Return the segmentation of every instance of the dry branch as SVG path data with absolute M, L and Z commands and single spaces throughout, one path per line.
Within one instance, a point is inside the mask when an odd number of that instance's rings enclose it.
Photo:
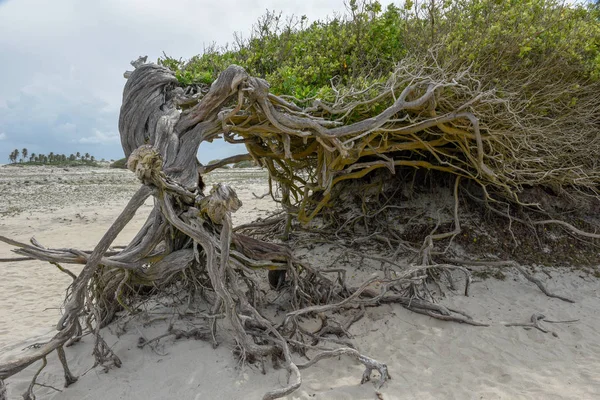
M 540 313 L 534 313 L 530 319 L 531 323 L 514 323 L 504 324 L 508 327 L 514 326 L 518 326 L 526 328 L 535 328 L 544 333 L 551 333 L 554 337 L 558 337 L 557 333 L 553 331 L 550 331 L 541 326 L 540 321 L 545 320 L 546 316 Z
M 252 156 L 249 154 L 241 154 L 229 157 L 228 157 L 217 162 L 200 167 L 199 172 L 202 175 L 207 174 L 214 170 L 222 167 L 226 165 L 233 164 L 243 161 L 247 161 L 252 160 Z

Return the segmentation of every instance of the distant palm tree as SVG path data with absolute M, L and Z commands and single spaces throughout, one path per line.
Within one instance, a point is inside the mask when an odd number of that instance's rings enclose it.
M 85 153 L 84 158 L 86 160 L 88 160 L 90 158 L 90 154 L 89 153 Z
M 51 164 L 54 160 L 54 153 L 52 152 L 51 151 L 48 155 L 48 160 Z
M 76 158 L 79 159 L 81 156 L 80 152 L 77 152 L 76 154 Z
M 30 160 L 28 161 L 33 162 L 36 157 L 36 154 L 35 153 L 31 153 L 30 158 Z
M 27 158 L 28 152 L 27 148 L 23 148 L 21 152 L 22 154 L 22 160 L 23 158 L 26 162 Z
M 12 162 L 16 163 L 19 157 L 19 150 L 17 149 L 16 148 L 13 152 L 14 156 L 14 161 Z

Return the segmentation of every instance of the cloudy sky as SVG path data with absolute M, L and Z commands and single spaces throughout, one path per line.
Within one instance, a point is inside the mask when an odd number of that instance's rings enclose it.
M 123 157 L 117 126 L 118 114 L 125 80 L 121 74 L 130 67 L 129 62 L 141 55 L 148 55 L 153 62 L 165 51 L 170 56 L 188 58 L 202 52 L 203 48 L 214 42 L 221 46 L 232 41 L 235 31 L 247 37 L 252 25 L 267 9 L 281 11 L 286 15 L 307 15 L 311 21 L 344 11 L 343 0 L 181 0 L 177 1 L 155 0 L 110 0 L 92 1 L 70 0 L 0 0 L 0 163 L 6 163 L 11 150 L 26 148 L 32 153 L 90 153 L 97 158 L 116 159 Z M 203 162 L 243 152 L 245 148 L 219 143 L 201 146 L 200 157 Z

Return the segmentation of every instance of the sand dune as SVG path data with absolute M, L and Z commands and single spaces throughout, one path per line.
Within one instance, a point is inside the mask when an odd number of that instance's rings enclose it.
M 378 391 L 369 383 L 360 385 L 362 366 L 347 358 L 324 360 L 303 372 L 303 385 L 289 399 L 600 399 L 600 285 L 598 279 L 576 270 L 546 268 L 551 277 L 537 269 L 536 275 L 552 290 L 572 297 L 577 303 L 571 304 L 547 297 L 521 276 L 508 272 L 506 281 L 491 279 L 474 282 L 470 297 L 449 293 L 442 303 L 466 311 L 476 320 L 491 326 L 479 327 L 443 322 L 409 312 L 395 304 L 366 309 L 366 315 L 351 327 L 352 341 L 360 351 L 388 365 L 392 379 Z M 257 365 L 240 365 L 232 353 L 234 344 L 225 329 L 220 329 L 222 346 L 214 350 L 209 342 L 184 339 L 163 338 L 156 345 L 137 348 L 139 337 L 150 339 L 165 332 L 170 321 L 188 328 L 200 321 L 168 319 L 148 324 L 148 315 L 156 316 L 165 309 L 148 306 L 147 312 L 128 322 L 126 332 L 120 332 L 121 320 L 104 330 L 105 339 L 123 362 L 123 366 L 107 373 L 98 368 L 92 369 L 92 339 L 88 337 L 66 351 L 72 370 L 82 377 L 72 386 L 63 390 L 62 369 L 53 354 L 38 381 L 63 391 L 40 387 L 35 390 L 39 399 L 258 399 L 269 389 L 283 386 L 287 379 L 285 370 L 274 370 L 268 362 L 265 375 Z M 43 245 L 91 249 L 120 211 L 137 186 L 132 174 L 121 170 L 29 168 L 2 167 L 0 171 L 0 229 L 5 236 L 25 241 L 33 234 Z M 0 263 L 0 355 L 8 357 L 19 353 L 24 346 L 43 339 L 22 340 L 52 331 L 59 314 L 58 308 L 69 279 L 46 262 Z M 220 171 L 209 179 L 228 182 L 235 188 L 244 205 L 235 216 L 236 225 L 265 215 L 274 205 L 266 198 L 260 201 L 251 195 L 266 192 L 264 173 L 254 170 Z M 578 320 L 570 323 L 543 323 L 553 334 L 520 327 L 505 327 L 505 323 L 528 322 L 533 313 L 544 313 L 549 320 Z M 24 392 L 38 365 L 34 365 L 25 371 L 6 380 L 9 398 L 17 398 Z M 311 251 L 298 251 L 297 256 L 305 258 L 315 266 L 328 265 L 338 254 L 336 249 L 320 246 Z M 124 244 L 137 232 L 152 204 L 150 199 L 115 243 Z M 379 271 L 378 265 L 367 265 L 352 278 L 359 281 Z M 10 247 L 0 243 L 0 257 L 11 257 Z

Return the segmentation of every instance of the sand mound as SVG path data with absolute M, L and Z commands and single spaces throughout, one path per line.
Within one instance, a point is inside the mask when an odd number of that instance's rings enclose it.
M 600 286 L 593 276 L 574 269 L 556 268 L 537 268 L 531 272 L 545 282 L 551 290 L 574 297 L 575 305 L 546 297 L 535 286 L 520 275 L 505 271 L 506 280 L 487 279 L 473 282 L 470 298 L 450 292 L 440 301 L 445 305 L 463 310 L 490 327 L 479 327 L 443 322 L 410 312 L 397 305 L 383 305 L 365 310 L 365 316 L 350 327 L 351 340 L 361 352 L 388 364 L 392 379 L 378 392 L 371 383 L 359 385 L 363 367 L 348 358 L 324 360 L 303 372 L 303 385 L 290 399 L 600 399 L 600 345 L 597 340 L 600 329 Z M 61 390 L 38 386 L 35 392 L 39 399 L 259 399 L 267 390 L 284 385 L 288 380 L 284 369 L 276 370 L 269 361 L 262 364 L 241 365 L 233 354 L 234 345 L 224 329 L 219 329 L 221 345 L 216 350 L 206 341 L 167 336 L 139 349 L 140 338 L 146 341 L 165 333 L 170 325 L 184 330 L 202 326 L 202 321 L 176 315 L 166 305 L 153 302 L 133 319 L 120 319 L 103 330 L 104 338 L 123 362 L 122 368 L 105 373 L 101 368 L 92 368 L 92 338 L 88 336 L 66 351 L 72 371 L 80 377 L 79 382 L 64 390 L 62 371 L 54 353 L 37 381 Z M 0 228 L 4 235 L 25 241 L 33 235 L 46 246 L 92 249 L 138 185 L 128 171 L 90 168 L 75 170 L 3 167 L 0 172 Z M 43 334 L 53 329 L 69 278 L 47 262 L 0 263 L 0 352 L 3 358 L 18 354 L 27 345 L 42 341 L 42 336 L 23 343 L 22 339 Z M 235 188 L 244 205 L 235 216 L 235 225 L 267 215 L 274 205 L 266 198 L 258 200 L 252 194 L 262 195 L 266 190 L 265 173 L 249 170 L 220 170 L 208 179 L 228 183 Z M 363 281 L 380 270 L 380 264 L 365 259 L 358 270 L 359 259 L 347 254 L 344 262 L 338 262 L 341 250 L 329 245 L 319 245 L 310 250 L 296 250 L 296 254 L 316 266 L 327 266 L 336 261 L 353 273 L 352 281 Z M 9 398 L 18 398 L 39 366 L 34 365 L 6 381 Z M 534 312 L 544 314 L 547 320 L 574 322 L 560 323 L 540 322 L 551 332 L 504 326 L 509 323 L 527 323 Z M 123 245 L 136 233 L 152 205 L 148 203 L 117 240 L 116 245 Z M 0 257 L 12 257 L 9 246 L 0 243 Z

